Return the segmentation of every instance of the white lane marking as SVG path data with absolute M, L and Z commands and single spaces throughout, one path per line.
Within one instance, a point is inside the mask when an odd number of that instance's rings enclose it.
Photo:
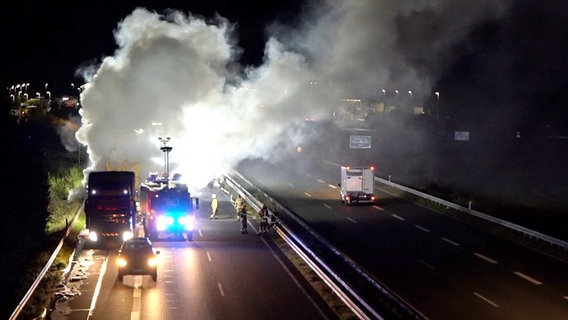
M 347 217 L 348 220 L 356 224 L 358 223 L 353 219 L 349 217 Z
M 203 236 L 201 229 L 198 229 L 198 232 L 201 237 Z
M 224 298 L 225 294 L 222 286 L 220 283 L 220 282 L 217 283 L 218 287 L 218 288 L 220 292 L 221 296 L 223 296 Z
M 378 210 L 383 211 L 385 210 L 383 208 L 376 205 L 373 205 L 373 209 L 374 208 Z
M 444 241 L 446 241 L 448 243 L 457 247 L 461 245 L 460 244 L 447 238 L 444 237 L 440 238 Z
M 291 187 L 296 187 L 291 183 L 286 183 Z
M 135 276 L 134 277 L 134 285 L 133 283 L 134 288 L 141 288 L 142 286 L 143 276 L 139 275 Z
M 414 225 L 416 228 L 425 232 L 430 232 L 430 230 L 426 228 L 419 225 Z
M 391 216 L 402 221 L 406 220 L 402 217 L 395 214 L 391 214 Z
M 331 206 L 327 204 L 323 204 L 326 208 L 331 209 L 333 208 Z
M 133 291 L 133 301 L 130 320 L 138 320 L 140 319 L 141 309 L 141 290 L 140 286 L 135 286 L 134 290 Z M 136 283 L 139 280 L 135 280 Z
M 99 295 L 102 284 L 102 279 L 106 271 L 107 266 L 108 262 L 108 257 L 106 257 L 102 265 L 98 280 L 94 291 L 93 298 L 89 310 L 88 318 L 92 317 L 94 309 L 95 309 L 97 300 Z
M 514 274 L 536 285 L 542 285 L 543 283 L 521 272 L 517 271 L 513 273 Z
M 312 197 L 309 193 L 305 192 L 304 193 L 305 195 L 311 198 Z
M 424 265 L 433 270 L 436 270 L 436 268 L 428 263 L 422 260 L 420 260 L 420 263 L 424 264 Z
M 334 189 L 338 188 L 334 185 L 328 184 L 329 187 Z
M 208 251 L 205 253 L 207 254 L 207 258 L 209 262 L 212 262 L 212 258 L 210 252 Z
M 474 295 L 486 302 L 492 306 L 496 308 L 497 308 L 500 306 L 487 298 L 476 292 L 473 292 Z
M 324 183 L 326 182 L 320 179 L 317 180 L 317 181 L 323 184 Z
M 482 259 L 488 262 L 493 264 L 497 264 L 498 263 L 497 261 L 490 258 L 486 256 L 479 253 L 474 253 L 474 256 L 478 256 L 477 257 Z

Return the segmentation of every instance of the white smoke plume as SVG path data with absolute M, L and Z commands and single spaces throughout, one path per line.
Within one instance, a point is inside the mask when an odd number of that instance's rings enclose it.
M 496 19 L 506 13 L 507 2 L 491 0 L 471 1 L 414 0 L 402 1 L 353 0 L 349 1 L 329 1 L 306 7 L 305 15 L 297 18 L 304 23 L 293 27 L 277 24 L 266 27 L 270 38 L 266 43 L 264 60 L 259 67 L 239 66 L 238 59 L 241 52 L 236 35 L 237 25 L 219 16 L 210 22 L 193 15 L 174 11 L 164 15 L 139 8 L 121 21 L 114 33 L 118 48 L 113 56 L 105 57 L 100 65 L 85 71 L 85 89 L 82 93 L 82 125 L 75 135 L 87 148 L 91 165 L 87 171 L 136 165 L 139 175 L 152 171 L 163 171 L 164 159 L 159 138 L 171 137 L 168 145 L 174 148 L 169 155 L 170 173 L 179 172 L 189 185 L 197 187 L 204 186 L 214 177 L 246 158 L 270 158 L 276 145 L 294 146 L 302 142 L 303 137 L 288 130 L 292 125 L 301 124 L 307 115 L 322 119 L 331 116 L 343 98 L 374 94 L 382 88 L 412 90 L 418 98 L 431 95 L 436 76 L 452 56 L 451 48 L 454 43 L 463 39 L 474 25 L 488 19 Z M 313 83 L 326 84 L 315 89 Z

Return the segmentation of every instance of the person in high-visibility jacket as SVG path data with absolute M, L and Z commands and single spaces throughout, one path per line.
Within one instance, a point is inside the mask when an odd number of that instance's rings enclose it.
M 234 205 L 236 209 L 236 215 L 237 221 L 240 217 L 240 214 L 245 207 L 246 207 L 246 204 L 243 197 L 239 194 L 237 197 L 237 198 Z
M 212 198 L 211 205 L 212 212 L 210 216 L 210 219 L 216 219 L 216 217 L 218 210 L 218 200 L 216 194 L 212 194 Z

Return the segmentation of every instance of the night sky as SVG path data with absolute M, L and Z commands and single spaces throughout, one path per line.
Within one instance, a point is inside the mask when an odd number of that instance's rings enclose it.
M 465 36 L 449 46 L 452 53 L 443 65 L 431 63 L 436 57 L 421 56 L 419 51 L 440 33 L 435 21 L 445 19 L 435 13 L 419 12 L 400 17 L 397 22 L 398 51 L 405 56 L 406 62 L 417 70 L 436 75 L 432 88 L 442 93 L 442 104 L 456 116 L 479 121 L 501 121 L 515 114 L 515 121 L 509 126 L 536 127 L 551 124 L 560 128 L 568 123 L 567 89 L 568 83 L 568 3 L 564 1 L 550 1 L 512 0 L 502 2 L 507 5 L 506 13 L 494 19 L 488 19 L 472 26 Z M 73 74 L 79 66 L 100 61 L 102 57 L 112 55 L 116 48 L 113 32 L 118 23 L 139 6 L 159 13 L 168 8 L 212 18 L 217 13 L 238 25 L 239 46 L 244 49 L 239 61 L 244 65 L 260 65 L 266 38 L 265 26 L 275 21 L 283 22 L 293 28 L 299 23 L 306 23 L 300 15 L 303 3 L 299 1 L 239 1 L 221 0 L 199 1 L 78 1 L 67 3 L 23 0 L 8 2 L 0 13 L 3 26 L 2 73 L 0 81 L 6 86 L 27 82 L 31 83 L 31 91 L 41 90 L 46 82 L 55 94 L 61 94 L 70 89 L 70 83 L 82 83 L 82 78 Z M 461 6 L 474 5 L 475 1 L 460 2 Z M 480 104 L 487 110 L 479 111 Z M 430 18 L 432 23 L 423 23 Z
M 169 1 L 77 1 L 65 4 L 61 1 L 54 2 L 41 2 L 24 0 L 7 2 L 8 9 L 3 9 L 0 13 L 3 23 L 2 32 L 4 44 L 2 51 L 2 82 L 8 85 L 28 82 L 41 88 L 47 83 L 59 90 L 68 90 L 72 81 L 76 84 L 84 82 L 82 78 L 74 75 L 77 67 L 94 62 L 99 62 L 102 57 L 112 55 L 117 48 L 113 33 L 119 23 L 136 8 L 141 7 L 159 13 L 172 9 L 200 16 L 209 19 L 218 14 L 238 24 L 239 46 L 246 48 L 241 60 L 242 64 L 253 65 L 261 62 L 265 41 L 264 26 L 276 20 L 283 20 L 293 23 L 301 7 L 300 1 L 283 1 L 277 0 L 259 1 L 249 0 Z

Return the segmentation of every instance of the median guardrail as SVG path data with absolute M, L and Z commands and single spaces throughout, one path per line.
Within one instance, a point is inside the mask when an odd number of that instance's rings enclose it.
M 279 205 L 278 214 L 277 233 L 310 267 L 326 284 L 350 309 L 359 319 L 388 319 L 393 318 L 422 320 L 426 318 L 408 304 L 367 272 L 316 232 L 297 215 L 281 205 L 274 199 L 256 187 L 244 177 L 237 172 L 231 173 L 249 186 L 245 187 L 238 184 L 236 180 L 227 175 L 226 179 L 227 185 L 243 197 L 257 211 L 262 204 L 247 188 L 254 188 L 256 193 L 262 193 L 263 199 Z M 374 297 L 372 302 L 367 301 L 369 296 Z
M 375 181 L 407 193 L 420 197 L 436 204 L 462 212 L 476 217 L 522 234 L 531 238 L 534 238 L 548 243 L 552 246 L 566 250 L 568 249 L 568 242 L 550 236 L 528 228 L 509 222 L 463 206 L 438 198 L 408 187 L 394 183 L 391 181 L 379 177 L 375 177 Z

